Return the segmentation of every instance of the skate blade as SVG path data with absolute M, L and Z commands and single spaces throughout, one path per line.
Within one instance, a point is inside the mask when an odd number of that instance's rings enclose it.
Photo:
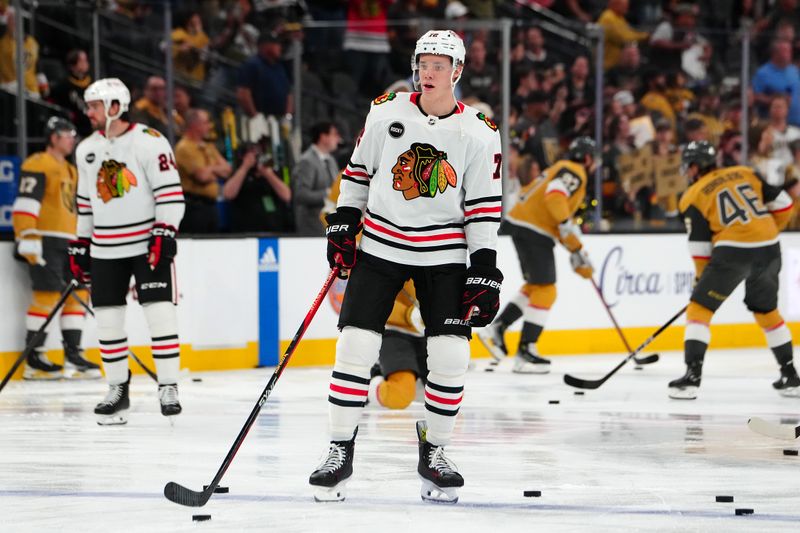
M 345 500 L 346 496 L 346 486 L 348 479 L 346 479 L 331 487 L 314 486 L 315 491 L 314 496 L 314 500 L 321 503 L 332 502 L 340 502 Z
M 512 370 L 513 373 L 524 374 L 549 374 L 551 365 L 539 365 L 525 362 L 521 364 L 515 364 Z
M 29 381 L 54 381 L 62 379 L 63 375 L 62 375 L 61 371 L 53 372 L 46 372 L 38 370 L 32 370 L 26 369 L 23 374 L 23 379 Z
M 493 341 L 490 336 L 482 332 L 478 332 L 477 336 L 479 340 L 489 352 L 490 356 L 496 361 L 501 361 L 507 356 Z
M 458 502 L 458 487 L 440 487 L 419 475 L 422 484 L 420 494 L 422 500 L 427 502 L 443 504 L 454 504 Z
M 111 415 L 98 415 L 97 424 L 103 426 L 123 425 L 127 424 L 127 408 Z
M 71 380 L 94 380 L 102 378 L 101 370 L 93 369 L 84 371 L 76 370 L 69 371 L 65 370 L 63 375 L 64 379 Z
M 670 388 L 668 396 L 672 399 L 685 400 L 693 400 L 697 398 L 698 387 L 687 387 L 682 389 L 676 388 Z
M 778 392 L 781 396 L 791 398 L 796 398 L 800 397 L 800 387 L 789 387 L 791 388 L 779 389 Z

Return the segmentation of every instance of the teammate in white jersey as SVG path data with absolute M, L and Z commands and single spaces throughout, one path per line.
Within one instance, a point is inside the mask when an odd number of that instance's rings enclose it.
M 455 100 L 453 90 L 462 73 L 466 53 L 462 41 L 453 31 L 429 31 L 417 41 L 412 65 L 417 93 L 389 93 L 375 99 L 351 159 L 344 172 L 336 212 L 327 216 L 328 262 L 350 272 L 340 315 L 340 334 L 329 394 L 330 445 L 327 456 L 309 479 L 318 500 L 335 501 L 344 499 L 344 483 L 351 477 L 355 434 L 369 388 L 371 368 L 378 359 L 382 334 L 396 296 L 407 279 L 414 279 L 427 339 L 428 371 L 425 393 L 425 420 L 417 422 L 419 445 L 418 472 L 422 480 L 422 499 L 455 503 L 463 478 L 442 450 L 449 444 L 461 402 L 469 356 L 470 328 L 488 324 L 497 313 L 502 275 L 496 267 L 497 232 L 501 216 L 501 145 L 497 126 L 478 110 Z M 356 238 L 364 215 L 361 244 L 357 252 Z
M 172 150 L 168 142 L 159 132 L 144 125 L 128 122 L 123 114 L 128 110 L 130 95 L 128 89 L 118 78 L 96 80 L 83 94 L 88 107 L 87 114 L 95 131 L 78 146 L 76 153 L 78 172 L 77 206 L 78 210 L 77 239 L 69 243 L 70 266 L 74 276 L 83 281 L 92 283 L 92 302 L 95 309 L 102 360 L 109 387 L 108 396 L 94 408 L 100 425 L 124 424 L 129 403 L 128 339 L 124 327 L 127 294 L 131 275 L 135 278 L 135 290 L 149 326 L 156 368 L 161 413 L 168 417 L 182 412 L 177 393 L 179 365 L 179 344 L 176 310 L 177 301 L 173 259 L 177 251 L 176 232 L 184 212 L 184 199 Z

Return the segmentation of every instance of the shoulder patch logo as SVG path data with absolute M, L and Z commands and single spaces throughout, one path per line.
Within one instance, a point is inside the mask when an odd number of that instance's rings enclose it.
M 394 190 L 401 191 L 406 200 L 412 200 L 419 197 L 426 197 L 433 198 L 437 192 L 444 193 L 448 186 L 456 188 L 458 179 L 455 170 L 447 158 L 447 154 L 437 149 L 433 145 L 426 143 L 413 143 L 409 149 L 398 156 L 397 161 L 391 170 L 393 177 L 392 186 Z
M 157 138 L 162 136 L 161 133 L 154 129 L 150 128 L 145 128 L 141 131 L 144 133 Z
M 137 179 L 124 163 L 113 160 L 107 160 L 102 162 L 101 168 L 98 172 L 96 185 L 98 195 L 105 204 L 114 198 L 118 198 L 124 196 L 131 188 L 138 185 Z
M 476 114 L 477 118 L 483 122 L 493 131 L 497 131 L 498 127 L 490 118 L 483 113 L 481 112 L 480 112 Z
M 396 93 L 392 92 L 390 92 L 377 97 L 373 100 L 373 104 L 376 105 L 380 105 L 389 101 L 393 101 L 396 97 Z

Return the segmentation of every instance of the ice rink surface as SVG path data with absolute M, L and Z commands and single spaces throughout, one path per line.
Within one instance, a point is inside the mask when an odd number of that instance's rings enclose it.
M 631 363 L 600 388 L 579 397 L 561 381 L 564 372 L 594 380 L 609 371 L 623 356 L 555 357 L 551 375 L 512 375 L 510 359 L 489 373 L 487 360 L 477 360 L 468 377 L 466 393 L 453 444 L 447 450 L 467 481 L 456 506 L 421 502 L 416 474 L 417 451 L 414 423 L 424 412 L 418 402 L 402 413 L 367 408 L 362 418 L 347 501 L 340 503 L 316 504 L 306 480 L 326 449 L 327 383 L 330 369 L 288 368 L 221 484 L 230 488 L 230 494 L 215 494 L 204 508 L 179 507 L 162 497 L 164 483 L 173 480 L 197 491 L 212 479 L 273 369 L 185 374 L 179 386 L 184 410 L 173 427 L 159 414 L 155 384 L 145 376 L 133 377 L 129 425 L 116 427 L 98 427 L 91 409 L 106 394 L 103 382 L 11 383 L 0 395 L 0 531 L 126 532 L 229 531 L 316 532 L 465 531 L 800 531 L 800 457 L 783 455 L 783 449 L 796 449 L 800 443 L 773 440 L 751 433 L 745 424 L 751 414 L 779 423 L 800 420 L 800 399 L 780 398 L 770 386 L 779 373 L 769 350 L 709 351 L 698 401 L 668 400 L 666 382 L 683 374 L 682 355 L 664 352 L 659 362 L 636 371 Z M 753 508 L 753 516 L 735 516 L 734 508 Z M 192 514 L 211 514 L 210 522 L 192 522 Z M 523 490 L 542 490 L 540 498 L 523 498 Z M 734 503 L 715 503 L 716 495 L 734 496 Z

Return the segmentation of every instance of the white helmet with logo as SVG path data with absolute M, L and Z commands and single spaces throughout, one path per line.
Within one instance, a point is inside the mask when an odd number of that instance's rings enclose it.
M 130 92 L 123 82 L 117 78 L 104 78 L 96 81 L 87 87 L 84 93 L 84 99 L 87 103 L 93 101 L 102 101 L 107 114 L 113 102 L 115 101 L 119 102 L 119 111 L 113 116 L 106 115 L 109 120 L 118 119 L 122 114 L 128 110 L 130 102 Z
M 411 59 L 412 73 L 414 84 L 418 86 L 418 61 L 420 55 L 425 54 L 443 55 L 451 58 L 454 68 L 461 66 L 465 63 L 466 50 L 462 40 L 453 30 L 432 30 L 425 33 L 416 43 L 414 54 Z M 457 83 L 461 75 L 453 81 L 453 86 Z

